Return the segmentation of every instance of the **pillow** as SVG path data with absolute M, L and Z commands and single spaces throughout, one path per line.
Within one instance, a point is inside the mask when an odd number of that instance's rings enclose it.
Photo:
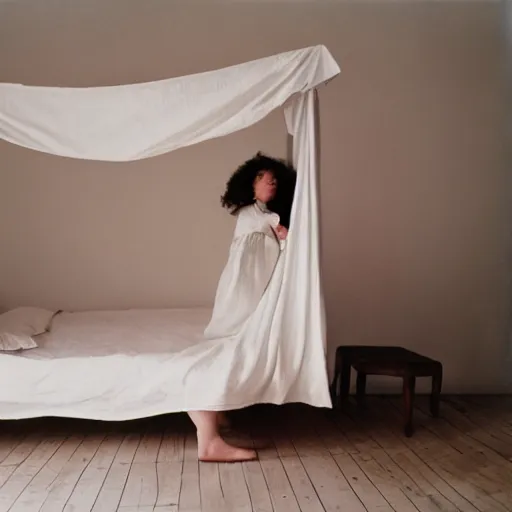
M 32 337 L 24 335 L 15 335 L 7 332 L 0 332 L 0 352 L 8 352 L 12 351 L 25 350 L 33 348 L 37 348 L 37 344 Z
M 0 315 L 0 351 L 12 351 L 36 348 L 37 344 L 32 337 L 45 332 L 49 329 L 50 324 L 55 312 L 39 308 L 29 307 L 21 307 L 9 311 Z

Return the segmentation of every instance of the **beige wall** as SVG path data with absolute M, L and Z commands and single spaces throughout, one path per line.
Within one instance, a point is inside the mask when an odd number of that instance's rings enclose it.
M 147 81 L 212 69 L 312 44 L 325 43 L 341 64 L 343 74 L 321 91 L 323 267 L 331 349 L 342 343 L 402 344 L 444 361 L 446 391 L 496 391 L 501 389 L 509 299 L 503 277 L 507 263 L 503 113 L 504 106 L 503 53 L 499 3 L 350 3 L 324 2 L 237 4 L 120 0 L 108 2 L 97 1 L 45 3 L 46 7 L 0 6 L 0 80 L 42 85 L 89 86 Z M 228 247 L 234 221 L 218 205 L 225 180 L 239 162 L 260 149 L 284 157 L 286 137 L 280 112 L 263 122 L 238 134 L 142 162 L 122 164 L 70 161 L 0 143 L 0 307 L 29 304 L 71 309 L 186 306 L 210 304 Z

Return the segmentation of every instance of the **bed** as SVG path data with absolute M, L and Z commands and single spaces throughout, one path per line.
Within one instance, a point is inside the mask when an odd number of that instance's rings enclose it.
M 212 312 L 208 309 L 179 309 L 67 312 L 49 311 L 36 308 L 18 308 L 0 316 L 0 342 L 5 331 L 15 332 L 31 342 L 26 349 L 0 351 L 0 419 L 4 420 L 54 416 L 109 421 L 122 421 L 193 410 L 233 410 L 260 403 L 280 404 L 294 402 L 330 407 L 331 403 L 324 373 L 315 371 L 322 363 L 320 359 L 315 362 L 315 353 L 322 357 L 314 343 L 306 352 L 281 341 L 270 332 L 275 324 L 263 324 L 259 315 L 266 313 L 267 302 L 262 300 L 261 305 L 247 325 L 245 335 L 207 341 L 203 334 Z M 16 321 L 6 326 L 5 320 L 12 314 Z
M 0 352 L 0 418 L 14 419 L 44 416 L 61 416 L 108 420 L 130 419 L 174 411 L 177 403 L 172 385 L 173 355 L 203 342 L 203 330 L 210 317 L 210 309 L 164 309 L 158 310 L 97 311 L 87 312 L 54 312 L 47 332 L 33 336 L 38 347 L 14 352 Z

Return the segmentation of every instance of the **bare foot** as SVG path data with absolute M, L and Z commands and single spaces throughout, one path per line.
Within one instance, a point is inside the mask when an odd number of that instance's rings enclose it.
M 258 457 L 255 451 L 236 447 L 229 445 L 220 437 L 216 437 L 210 441 L 207 445 L 203 446 L 199 445 L 198 452 L 198 457 L 200 461 L 207 462 L 238 462 L 254 460 Z

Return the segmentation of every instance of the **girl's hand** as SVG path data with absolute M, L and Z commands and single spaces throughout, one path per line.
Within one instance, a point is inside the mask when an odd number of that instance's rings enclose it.
M 276 232 L 276 234 L 279 240 L 284 240 L 287 238 L 288 232 L 287 228 L 281 225 L 278 225 L 275 230 Z

